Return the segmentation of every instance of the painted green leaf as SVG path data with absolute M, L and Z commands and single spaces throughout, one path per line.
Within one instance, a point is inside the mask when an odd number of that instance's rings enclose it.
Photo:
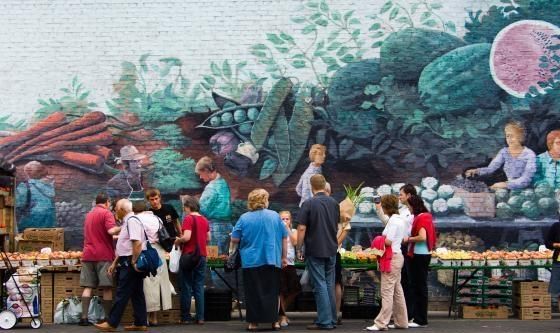
M 322 0 L 320 4 L 320 10 L 324 12 L 328 12 L 329 11 L 329 7 L 326 2 L 327 1 Z
M 305 18 L 303 17 L 293 17 L 292 16 L 291 21 L 297 24 L 300 24 L 305 22 Z
M 330 44 L 327 48 L 328 51 L 333 51 L 339 48 L 342 44 L 343 43 L 338 42 L 334 42 Z
M 283 106 L 278 113 L 272 132 L 274 137 L 274 147 L 278 157 L 279 167 L 284 170 L 288 165 L 290 157 L 290 136 L 287 119 L 285 114 Z
M 351 35 L 353 38 L 358 38 L 360 34 L 360 29 L 357 29 L 355 30 L 351 33 Z
M 328 42 L 332 42 L 333 41 L 337 38 L 340 33 L 340 30 L 336 30 L 331 33 L 330 34 L 327 39 Z
M 432 14 L 430 13 L 432 12 L 427 11 L 425 12 L 423 12 L 420 18 L 421 21 L 424 21 L 430 18 Z
M 252 46 L 252 49 L 255 50 L 268 50 L 268 48 L 265 44 L 259 43 L 261 44 L 256 44 Z
M 236 64 L 236 70 L 238 71 L 244 68 L 245 66 L 246 68 L 247 62 L 248 61 L 242 61 Z
M 144 54 L 140 57 L 139 61 L 142 71 L 146 72 L 148 71 L 148 67 L 146 61 L 150 54 L 148 53 L 149 54 Z
M 404 16 L 400 17 L 396 20 L 399 23 L 407 24 L 411 24 L 410 19 L 408 17 Z
M 310 90 L 306 86 L 301 87 L 296 96 L 296 101 L 294 106 L 293 113 L 288 125 L 290 137 L 290 144 L 291 150 L 289 162 L 287 168 L 281 172 L 275 172 L 272 177 L 275 184 L 278 186 L 283 183 L 288 176 L 294 171 L 307 145 L 309 134 L 311 130 L 313 117 L 313 106 L 305 101 L 310 97 Z
M 221 77 L 221 71 L 217 64 L 216 63 L 212 61 L 210 65 L 211 70 L 212 74 L 219 77 L 220 75 Z
M 284 47 L 280 47 L 276 46 L 275 48 L 281 53 L 283 54 L 287 54 L 289 52 L 289 48 Z
M 342 47 L 338 50 L 336 54 L 340 57 L 347 53 L 347 51 L 350 49 L 347 47 L 343 47 L 345 46 Z
M 422 23 L 425 25 L 429 27 L 433 27 L 437 25 L 437 21 L 433 20 L 435 19 L 432 19 L 428 20 Z
M 204 81 L 205 81 L 210 85 L 212 86 L 213 85 L 217 82 L 216 81 L 213 77 L 208 75 L 204 75 L 203 77 Z
M 371 47 L 374 48 L 380 48 L 382 46 L 383 42 L 384 41 L 378 41 L 374 43 L 373 43 Z
M 341 66 L 337 64 L 332 64 L 327 67 L 327 72 L 330 72 L 335 71 L 341 68 Z
M 231 79 L 232 75 L 231 67 L 228 61 L 226 59 L 223 63 L 222 67 L 222 71 L 225 77 L 229 79 Z
M 315 21 L 316 24 L 321 26 L 326 27 L 328 26 L 328 20 L 321 18 L 323 19 L 319 19 Z
M 280 34 L 280 38 L 281 38 L 287 41 L 292 43 L 294 42 L 294 38 L 290 35 L 284 32 L 281 32 Z
M 355 59 L 355 57 L 354 56 L 350 54 L 347 54 L 345 55 L 341 58 L 340 59 L 342 62 L 349 63 L 354 61 Z
M 381 91 L 382 91 L 382 88 L 378 85 L 367 85 L 364 91 L 365 94 L 368 95 L 374 96 L 375 95 Z
M 161 60 L 159 61 L 169 65 L 170 66 L 178 66 L 178 67 L 182 66 L 182 62 L 180 59 L 172 57 L 169 57 L 165 58 L 159 59 Z
M 379 30 L 381 28 L 381 24 L 379 23 L 375 23 L 371 25 L 369 29 L 369 31 Z
M 397 7 L 393 8 L 393 9 L 390 14 L 389 19 L 392 20 L 397 16 L 399 12 L 399 8 Z
M 389 1 L 385 3 L 382 7 L 380 11 L 380 14 L 384 14 L 386 12 L 390 10 L 393 5 L 393 2 L 391 1 Z
M 357 18 L 352 18 L 349 22 L 349 24 L 360 24 L 360 20 Z
M 328 65 L 337 64 L 337 62 L 335 58 L 331 57 L 328 57 L 324 56 L 326 57 L 321 57 L 322 61 L 326 64 Z
M 446 28 L 450 30 L 451 32 L 455 33 L 456 31 L 456 26 L 454 22 L 450 21 L 449 21 L 445 23 Z
M 302 30 L 302 34 L 308 34 L 317 30 L 315 25 L 312 24 L 307 26 Z
M 319 4 L 317 2 L 313 1 L 309 1 L 306 3 L 306 7 L 307 6 L 310 8 L 318 8 Z
M 282 78 L 273 85 L 265 100 L 262 108 L 257 119 L 255 121 L 251 133 L 251 140 L 256 149 L 260 150 L 266 141 L 269 132 L 277 117 L 279 111 L 282 105 L 293 85 L 291 81 L 286 78 Z
M 271 158 L 267 158 L 264 162 L 262 167 L 260 171 L 259 180 L 264 180 L 270 177 L 276 170 L 278 166 L 278 162 L 275 159 Z
M 351 10 L 351 11 L 346 12 L 344 16 L 344 21 L 346 21 L 353 15 L 354 11 L 355 10 Z
M 369 101 L 364 101 L 361 105 L 360 107 L 363 109 L 367 110 L 367 109 L 371 108 L 372 105 L 373 107 L 373 103 Z
M 431 5 L 430 3 L 430 8 L 435 9 L 433 10 L 441 9 L 443 7 L 442 4 L 438 3 L 432 3 Z
M 302 60 L 295 60 L 292 62 L 292 66 L 298 69 L 307 67 L 306 66 L 306 61 Z
M 333 11 L 331 15 L 333 20 L 338 21 L 340 20 L 341 16 L 340 12 L 336 11 Z
M 267 33 L 266 35 L 268 40 L 271 42 L 276 45 L 281 45 L 285 43 L 285 41 L 283 40 L 274 33 Z

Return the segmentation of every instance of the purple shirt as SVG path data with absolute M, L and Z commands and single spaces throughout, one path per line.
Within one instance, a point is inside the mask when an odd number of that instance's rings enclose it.
M 531 149 L 524 147 L 523 151 L 517 157 L 513 157 L 509 152 L 507 147 L 500 150 L 496 157 L 492 160 L 488 167 L 476 169 L 479 175 L 486 175 L 492 173 L 502 167 L 508 179 L 507 184 L 507 189 L 522 189 L 529 186 L 536 171 L 536 155 Z
M 144 230 L 139 219 L 132 213 L 128 213 L 123 219 L 123 224 L 120 232 L 118 238 L 116 246 L 116 255 L 120 257 L 121 256 L 131 256 L 133 252 L 132 241 L 135 240 L 139 240 L 143 242 L 143 249 L 147 248 L 146 247 L 145 242 L 146 238 L 144 234 Z
M 311 189 L 310 179 L 313 175 L 322 173 L 322 166 L 316 166 L 311 162 L 309 166 L 302 175 L 296 187 L 296 192 L 301 198 L 299 205 L 301 208 L 303 202 L 313 197 L 313 193 Z

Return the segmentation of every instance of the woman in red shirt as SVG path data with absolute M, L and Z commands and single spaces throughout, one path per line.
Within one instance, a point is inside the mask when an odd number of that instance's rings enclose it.
M 206 245 L 210 237 L 210 232 L 208 220 L 199 213 L 200 207 L 198 199 L 192 196 L 186 196 L 183 201 L 185 215 L 182 226 L 182 235 L 176 239 L 175 244 L 177 246 L 181 245 L 183 255 L 194 252 L 197 245 L 200 253 L 200 261 L 194 268 L 190 269 L 180 267 L 179 275 L 180 289 L 181 324 L 190 324 L 193 320 L 190 313 L 191 296 L 194 295 L 196 307 L 196 312 L 195 323 L 202 325 L 204 322 L 204 286 L 207 254 Z

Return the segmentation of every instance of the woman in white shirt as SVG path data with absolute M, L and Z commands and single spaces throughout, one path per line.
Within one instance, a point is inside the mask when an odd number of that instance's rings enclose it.
M 382 234 L 385 238 L 385 247 L 391 246 L 392 255 L 390 272 L 381 272 L 381 287 L 382 307 L 372 326 L 365 328 L 369 331 L 379 331 L 388 329 L 388 323 L 393 315 L 396 328 L 408 328 L 408 321 L 407 310 L 403 290 L 400 283 L 401 275 L 401 270 L 403 266 L 404 260 L 401 250 L 401 244 L 407 233 L 406 223 L 398 213 L 398 197 L 394 195 L 385 195 L 381 197 L 381 206 L 385 215 L 389 216 L 389 219 Z

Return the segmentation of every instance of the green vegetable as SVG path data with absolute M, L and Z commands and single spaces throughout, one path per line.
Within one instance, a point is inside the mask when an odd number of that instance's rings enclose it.
M 447 204 L 447 201 L 444 199 L 437 199 L 433 201 L 432 206 L 432 211 L 437 215 L 447 215 L 449 212 Z
M 550 185 L 546 183 L 542 183 L 542 184 L 537 185 L 534 190 L 535 193 L 538 198 L 542 198 L 553 197 L 554 195 L 554 190 Z
M 453 197 L 454 193 L 454 189 L 452 186 L 448 185 L 442 185 L 437 189 L 438 198 L 447 199 Z
M 238 129 L 240 133 L 245 134 L 250 134 L 252 130 L 253 124 L 251 123 L 244 123 L 240 125 L 239 125 Z
M 251 140 L 256 149 L 259 150 L 264 146 L 270 130 L 272 127 L 276 119 L 281 107 L 292 88 L 293 84 L 288 78 L 282 78 L 273 85 L 264 102 L 262 109 L 254 123 L 251 132 Z
M 514 214 L 514 209 L 511 208 L 508 204 L 504 202 L 501 202 L 497 204 L 496 209 L 496 216 L 501 219 L 509 219 L 513 218 Z
M 523 190 L 520 195 L 523 199 L 524 203 L 526 201 L 536 201 L 536 196 L 534 191 L 532 191 L 534 190 L 529 188 Z
M 363 200 L 363 196 L 360 191 L 361 188 L 363 184 L 363 182 L 358 185 L 358 186 L 353 188 L 352 186 L 348 185 L 343 185 L 346 195 L 347 198 L 351 200 L 354 205 L 354 206 L 358 206 L 361 201 Z
M 420 76 L 422 70 L 432 61 L 442 55 L 452 50 L 465 45 L 465 43 L 459 38 L 441 31 L 415 28 L 405 28 L 391 34 L 384 40 L 380 50 L 380 59 L 381 70 L 384 76 L 393 75 L 397 80 L 406 81 L 417 81 Z
M 379 186 L 377 189 L 377 193 L 379 196 L 388 195 L 392 194 L 392 187 L 389 185 L 384 184 L 384 185 Z
M 501 89 L 495 84 L 490 72 L 489 59 L 491 44 L 483 44 L 470 45 L 458 48 L 438 58 L 425 67 L 420 76 L 418 87 L 423 103 L 436 113 L 445 113 L 462 111 L 471 112 L 478 108 L 500 108 L 499 100 Z
M 462 198 L 460 197 L 452 197 L 447 200 L 447 205 L 451 213 L 463 213 L 464 211 L 464 203 Z
M 430 189 L 435 190 L 439 184 L 439 182 L 436 178 L 432 177 L 426 177 L 421 180 L 421 185 L 426 189 Z
M 509 191 L 506 189 L 497 189 L 495 192 L 496 200 L 499 202 L 507 202 L 507 201 L 509 198 Z
M 423 199 L 428 202 L 432 202 L 437 199 L 438 194 L 435 190 L 431 189 L 426 189 L 422 191 L 421 195 L 422 199 Z
M 234 112 L 234 119 L 236 123 L 241 123 L 247 120 L 247 115 L 245 110 L 243 109 L 239 109 Z
M 220 126 L 221 124 L 221 118 L 217 116 L 215 116 L 210 119 L 210 124 L 214 127 Z
M 253 107 L 248 109 L 247 114 L 248 119 L 253 121 L 258 118 L 259 110 L 257 108 Z
M 542 215 L 546 216 L 549 215 L 555 215 L 558 205 L 555 199 L 549 198 L 540 198 L 538 201 L 538 207 L 541 211 Z
M 229 125 L 233 123 L 233 117 L 231 113 L 230 112 L 226 112 L 221 115 L 221 124 L 225 126 Z
M 522 214 L 531 219 L 536 219 L 539 215 L 539 209 L 536 203 L 532 201 L 525 201 L 522 205 L 521 210 Z
M 510 197 L 507 202 L 507 203 L 511 208 L 514 212 L 519 212 L 524 201 L 522 197 L 520 196 L 510 196 Z

